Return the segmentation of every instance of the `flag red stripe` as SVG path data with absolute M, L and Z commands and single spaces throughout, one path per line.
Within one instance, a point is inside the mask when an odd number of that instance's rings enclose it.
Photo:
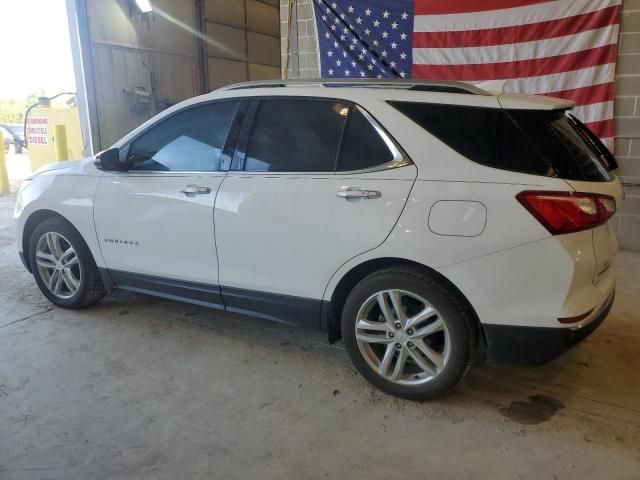
M 530 77 L 570 71 L 615 62 L 616 58 L 617 44 L 610 44 L 605 46 L 567 54 L 527 60 L 480 64 L 465 64 L 443 65 L 413 64 L 413 77 L 445 80 L 476 81 Z
M 494 10 L 525 6 L 549 2 L 549 0 L 449 0 L 415 0 L 415 15 L 436 15 L 475 12 Z
M 600 138 L 609 138 L 614 136 L 615 128 L 614 118 L 605 120 L 587 123 L 585 124 L 588 128 L 592 130 L 594 134 Z
M 611 6 L 595 12 L 554 20 L 508 27 L 488 29 L 438 32 L 413 32 L 413 48 L 439 48 L 472 47 L 512 44 L 561 37 L 599 28 L 610 26 L 618 23 L 621 6 Z
M 614 84 L 613 82 L 607 83 L 578 88 L 546 93 L 543 93 L 544 96 L 549 96 L 574 101 L 577 106 L 612 101 L 614 100 Z

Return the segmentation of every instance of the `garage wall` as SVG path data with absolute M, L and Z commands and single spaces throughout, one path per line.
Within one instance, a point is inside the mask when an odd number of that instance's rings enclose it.
M 320 78 L 320 72 L 318 58 L 316 30 L 312 0 L 297 0 L 293 2 L 289 0 L 280 0 L 280 17 L 282 37 L 281 43 L 282 65 L 285 65 L 286 38 L 287 34 L 290 3 L 292 10 L 292 26 L 289 41 L 289 61 L 287 78 Z
M 207 51 L 208 83 L 210 90 L 231 83 L 251 80 L 274 79 L 281 77 L 280 64 L 280 30 L 278 8 L 278 0 L 205 0 L 205 28 L 208 39 L 206 47 Z
M 196 13 L 194 0 L 154 0 L 154 4 L 164 15 L 157 12 L 142 14 L 130 0 L 77 0 L 78 12 L 86 21 L 86 37 L 83 43 L 85 66 L 89 102 L 94 104 L 92 127 L 94 151 L 98 151 L 109 146 L 138 125 L 168 106 L 199 93 L 199 77 L 197 65 L 197 50 L 196 37 L 188 31 L 178 26 L 167 17 L 174 18 L 191 28 L 196 28 Z M 131 91 L 140 86 L 151 95 L 149 104 L 133 107 L 127 90 Z
M 278 0 L 152 0 L 153 12 L 141 13 L 133 0 L 67 0 L 72 45 L 87 154 L 107 148 L 124 135 L 160 111 L 187 98 L 209 91 L 228 83 L 250 80 L 280 78 L 280 33 Z M 150 94 L 148 104 L 134 104 L 136 87 Z
M 616 75 L 616 101 L 615 105 L 616 127 L 615 153 L 620 165 L 619 173 L 625 185 L 626 197 L 614 222 L 621 248 L 632 250 L 640 250 L 640 0 L 624 0 L 621 27 L 619 51 Z

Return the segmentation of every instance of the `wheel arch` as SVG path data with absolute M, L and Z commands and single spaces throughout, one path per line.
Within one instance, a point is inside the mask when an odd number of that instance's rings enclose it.
M 32 234 L 38 225 L 47 220 L 53 218 L 59 218 L 77 233 L 84 242 L 95 261 L 96 255 L 91 249 L 90 245 L 79 230 L 74 224 L 63 215 L 58 212 L 48 209 L 40 209 L 31 213 L 25 222 L 22 233 L 22 249 L 24 262 L 25 266 L 30 273 L 33 273 L 33 268 L 31 264 L 29 248 Z M 101 278 L 105 287 L 110 288 L 112 283 L 106 272 L 106 270 L 99 268 Z
M 29 247 L 32 234 L 36 227 L 44 221 L 56 217 L 60 218 L 72 226 L 74 226 L 65 217 L 52 210 L 44 209 L 40 209 L 31 213 L 25 222 L 22 234 L 22 251 L 24 255 L 25 265 L 31 274 L 32 272 L 32 266 L 30 262 L 30 256 Z
M 461 290 L 444 275 L 432 268 L 421 263 L 398 257 L 383 257 L 370 259 L 355 266 L 345 273 L 337 283 L 331 294 L 329 302 L 325 302 L 325 307 L 323 313 L 323 328 L 328 334 L 329 342 L 333 343 L 341 338 L 340 325 L 342 312 L 347 297 L 356 284 L 375 271 L 391 267 L 402 267 L 414 269 L 420 271 L 438 279 L 449 287 L 473 314 L 474 324 L 477 329 L 479 343 L 484 343 L 484 336 L 479 318 L 473 306 Z

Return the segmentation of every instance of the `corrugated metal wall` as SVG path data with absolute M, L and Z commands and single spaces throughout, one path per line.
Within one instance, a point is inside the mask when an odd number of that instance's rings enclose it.
M 152 0 L 154 12 L 142 14 L 132 0 L 68 0 L 72 38 L 80 48 L 74 48 L 76 70 L 81 70 L 77 88 L 84 86 L 87 100 L 82 114 L 89 120 L 94 152 L 107 148 L 128 132 L 169 105 L 213 89 L 224 84 L 252 79 L 280 78 L 280 39 L 278 0 Z M 149 105 L 133 107 L 130 92 L 140 86 L 151 95 Z
M 107 148 L 126 133 L 155 114 L 165 106 L 198 94 L 198 71 L 196 59 L 197 43 L 194 35 L 156 12 L 143 15 L 130 0 L 84 0 L 90 45 L 91 70 L 89 74 L 93 81 L 93 100 L 96 106 L 95 130 L 99 138 L 93 140 L 97 149 Z M 170 16 L 195 29 L 196 25 L 196 11 L 192 0 L 155 0 L 154 5 Z M 152 95 L 149 108 L 132 108 L 127 90 L 131 90 L 141 86 Z
M 280 78 L 280 32 L 278 0 L 205 0 L 205 22 L 207 35 L 210 40 L 207 45 L 209 87 L 214 88 L 227 84 L 241 81 Z

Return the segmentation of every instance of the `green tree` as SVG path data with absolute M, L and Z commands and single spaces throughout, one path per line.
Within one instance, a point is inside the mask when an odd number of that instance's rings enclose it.
M 22 123 L 24 119 L 24 114 L 27 108 L 37 102 L 38 97 L 42 95 L 44 91 L 42 89 L 41 91 L 33 93 L 25 98 L 0 98 L 0 123 Z

